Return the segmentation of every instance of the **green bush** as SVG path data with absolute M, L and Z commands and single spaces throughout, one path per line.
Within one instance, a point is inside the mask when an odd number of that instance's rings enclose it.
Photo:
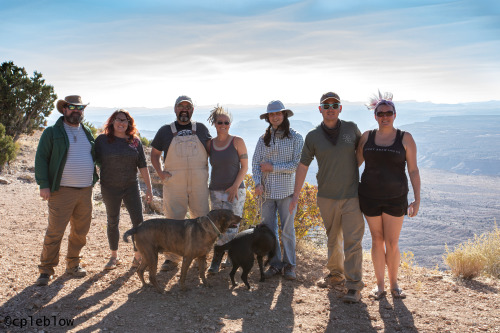
M 140 133 L 138 133 L 139 139 L 140 137 L 141 142 L 144 147 L 150 147 L 151 145 L 152 140 L 148 140 L 147 138 L 140 135 Z
M 98 129 L 90 122 L 84 119 L 82 122 L 82 124 L 89 128 L 94 138 L 96 138 L 98 134 Z
M 5 62 L 0 65 L 0 123 L 4 125 L 6 134 L 12 137 L 15 143 L 22 134 L 31 134 L 36 130 L 46 125 L 46 117 L 48 117 L 54 108 L 54 103 L 57 97 L 52 86 L 45 83 L 42 74 L 35 71 L 32 77 L 29 77 L 25 68 L 16 66 L 12 61 Z
M 18 147 L 11 136 L 5 135 L 6 131 L 4 125 L 0 123 L 0 171 L 1 171 L 5 163 L 10 162 L 16 158 L 17 152 Z

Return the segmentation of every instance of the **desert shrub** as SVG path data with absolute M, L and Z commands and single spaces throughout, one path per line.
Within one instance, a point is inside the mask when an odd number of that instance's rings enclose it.
M 254 196 L 255 184 L 250 174 L 247 174 L 244 179 L 245 186 L 246 190 L 246 198 L 244 206 L 243 216 L 243 220 L 249 225 L 255 225 L 260 223 L 261 217 L 260 215 L 261 199 Z
M 475 235 L 473 240 L 469 239 L 467 242 L 459 244 L 451 253 L 447 246 L 445 248 L 444 262 L 450 267 L 453 275 L 466 279 L 472 279 L 482 274 L 486 274 L 500 279 L 500 230 L 497 226 L 495 220 L 495 225 L 493 231 L 485 233 L 479 236 Z
M 12 137 L 6 134 L 5 126 L 0 123 L 0 171 L 1 171 L 5 163 L 10 162 L 15 159 L 17 152 L 17 146 Z
M 495 226 L 493 231 L 484 234 L 478 237 L 477 239 L 479 243 L 480 250 L 484 259 L 483 273 L 500 279 L 500 230 L 497 226 L 495 221 Z
M 451 253 L 447 245 L 445 247 L 446 254 L 444 259 L 446 264 L 450 267 L 451 271 L 454 276 L 466 279 L 472 279 L 480 275 L 485 265 L 485 261 L 475 240 L 468 240 L 467 242 L 459 244 Z
M 416 265 L 415 264 L 414 256 L 413 252 L 409 251 L 407 252 L 403 252 L 401 255 L 400 260 L 400 264 L 401 270 L 405 275 L 407 280 L 410 281 L 414 274 L 413 273 L 415 269 Z
M 312 228 L 323 225 L 319 210 L 316 204 L 317 186 L 312 185 L 305 183 L 299 197 L 296 216 L 294 221 L 297 240 L 300 239 L 307 235 Z M 255 225 L 261 222 L 260 210 L 262 203 L 261 198 L 254 197 L 255 184 L 250 174 L 247 174 L 244 179 L 247 193 L 244 209 L 243 218 L 248 225 Z
M 151 145 L 152 140 L 148 140 L 147 138 L 140 135 L 140 133 L 138 133 L 139 139 L 140 137 L 141 142 L 144 147 L 150 147 Z

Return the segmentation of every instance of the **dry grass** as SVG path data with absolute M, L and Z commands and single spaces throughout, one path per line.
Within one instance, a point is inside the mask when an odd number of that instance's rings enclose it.
M 495 226 L 493 231 L 483 234 L 479 236 L 475 235 L 474 239 L 458 245 L 451 253 L 446 245 L 446 252 L 444 256 L 445 263 L 449 265 L 452 273 L 454 276 L 466 279 L 472 279 L 482 274 L 489 275 L 498 278 L 500 277 L 500 230 L 496 225 L 495 220 Z

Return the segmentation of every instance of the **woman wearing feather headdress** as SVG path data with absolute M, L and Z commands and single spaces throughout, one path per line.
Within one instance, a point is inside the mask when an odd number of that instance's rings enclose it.
M 420 179 L 416 156 L 417 150 L 415 142 L 410 133 L 402 131 L 394 127 L 396 112 L 391 93 L 379 94 L 374 96 L 367 105 L 369 110 L 373 110 L 375 118 L 378 123 L 378 129 L 367 131 L 361 137 L 357 151 L 358 164 L 366 163 L 359 187 L 359 197 L 360 207 L 368 223 L 372 238 L 372 248 L 371 253 L 377 282 L 377 286 L 372 292 L 372 298 L 379 299 L 386 295 L 384 279 L 385 267 L 387 265 L 391 293 L 394 298 L 405 298 L 406 296 L 398 284 L 397 277 L 400 262 L 399 237 L 405 214 L 412 218 L 418 214 L 420 199 Z M 408 182 L 405 172 L 406 165 L 414 193 L 414 201 L 408 205 Z

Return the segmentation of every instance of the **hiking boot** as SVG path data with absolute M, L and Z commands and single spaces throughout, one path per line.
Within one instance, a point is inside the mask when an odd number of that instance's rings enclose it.
M 266 278 L 270 278 L 276 275 L 277 275 L 281 274 L 281 270 L 273 266 L 270 266 L 266 272 L 264 273 L 264 277 Z
M 288 266 L 285 266 L 283 274 L 285 279 L 288 280 L 295 280 L 296 278 L 295 267 L 291 265 L 286 265 Z
M 36 281 L 36 285 L 39 286 L 47 286 L 49 281 L 50 281 L 51 277 L 49 274 L 45 273 L 41 273 L 39 277 Z
M 178 267 L 178 263 L 176 263 L 168 259 L 166 260 L 165 260 L 161 267 L 161 271 L 169 271 L 174 269 Z
M 361 298 L 361 294 L 359 290 L 349 289 L 347 293 L 342 297 L 342 301 L 345 303 L 357 303 L 359 302 Z
M 316 285 L 321 288 L 331 288 L 338 285 L 342 285 L 345 281 L 346 280 L 342 277 L 337 275 L 329 274 L 326 277 L 317 281 Z
M 66 273 L 73 276 L 78 277 L 82 277 L 86 276 L 87 272 L 84 268 L 79 265 L 69 268 L 66 268 Z
M 225 251 L 223 250 L 215 250 L 215 246 L 214 248 L 214 252 L 210 268 L 208 269 L 208 273 L 210 274 L 214 274 L 218 272 Z

